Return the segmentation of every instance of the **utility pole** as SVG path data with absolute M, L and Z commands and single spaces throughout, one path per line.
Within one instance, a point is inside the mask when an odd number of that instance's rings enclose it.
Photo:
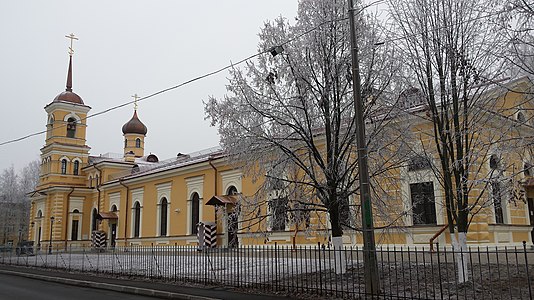
M 358 161 L 361 204 L 362 208 L 363 242 L 364 276 L 366 290 L 366 294 L 374 295 L 378 295 L 380 290 L 374 233 L 373 217 L 372 210 L 370 192 L 370 183 L 368 169 L 368 157 L 365 130 L 365 124 L 363 116 L 363 105 L 361 97 L 361 80 L 359 72 L 358 49 L 355 33 L 354 11 L 353 0 L 348 0 L 349 7 L 350 37 L 351 44 L 353 92 L 356 127 L 356 137 L 358 152 Z

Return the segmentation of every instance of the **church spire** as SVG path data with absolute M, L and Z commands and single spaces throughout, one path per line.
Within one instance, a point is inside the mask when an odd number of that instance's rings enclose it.
M 85 105 L 81 97 L 72 91 L 72 57 L 74 53 L 73 45 L 73 41 L 79 39 L 72 33 L 69 35 L 65 35 L 66 38 L 70 39 L 70 46 L 68 51 L 69 57 L 69 65 L 68 69 L 66 86 L 66 90 L 58 95 L 53 102 L 59 102 L 61 101 L 66 102 L 70 102 L 76 104 Z
M 72 55 L 70 55 L 69 60 L 68 74 L 67 75 L 66 91 L 71 92 L 72 92 Z
M 68 70 L 66 87 L 66 91 L 71 92 L 72 92 L 72 57 L 74 53 L 73 45 L 73 41 L 79 39 L 72 33 L 69 35 L 64 36 L 69 39 L 70 39 L 70 45 L 68 53 L 69 53 L 69 66 Z

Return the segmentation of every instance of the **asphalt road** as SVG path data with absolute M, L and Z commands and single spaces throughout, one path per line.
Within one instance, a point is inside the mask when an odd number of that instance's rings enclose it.
M 71 299 L 82 300 L 88 299 L 92 300 L 96 299 L 101 300 L 109 299 L 154 300 L 155 298 L 128 294 L 105 290 L 74 286 L 51 282 L 38 280 L 19 276 L 13 276 L 4 274 L 0 274 L 0 300 L 62 300 L 73 300 Z

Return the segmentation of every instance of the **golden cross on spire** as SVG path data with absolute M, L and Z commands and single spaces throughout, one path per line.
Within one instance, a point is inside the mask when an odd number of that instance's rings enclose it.
M 69 50 L 68 52 L 70 56 L 72 56 L 74 52 L 73 47 L 73 40 L 78 40 L 78 38 L 72 33 L 69 35 L 64 36 L 69 39 L 70 39 L 70 45 Z
M 136 94 L 132 95 L 134 96 L 130 96 L 134 98 L 134 110 L 137 110 L 138 106 L 137 101 L 140 97 Z

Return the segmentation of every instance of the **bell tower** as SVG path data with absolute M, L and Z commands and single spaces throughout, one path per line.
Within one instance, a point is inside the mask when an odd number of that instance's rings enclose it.
M 81 97 L 72 91 L 72 69 L 73 53 L 72 42 L 77 39 L 73 34 L 65 36 L 71 40 L 71 47 L 69 47 L 69 62 L 67 76 L 66 89 L 54 98 L 55 99 L 44 108 L 47 114 L 47 128 L 45 144 L 41 149 L 41 173 L 40 180 L 37 190 L 51 186 L 85 186 L 85 179 L 80 170 L 87 165 L 90 147 L 86 146 L 86 117 L 91 108 L 85 104 Z
M 124 157 L 126 161 L 134 162 L 135 158 L 144 156 L 144 140 L 146 136 L 147 131 L 147 127 L 140 121 L 137 115 L 137 101 L 138 97 L 137 94 L 131 97 L 135 97 L 134 106 L 134 113 L 131 119 L 127 123 L 123 125 L 122 130 L 124 138 Z

